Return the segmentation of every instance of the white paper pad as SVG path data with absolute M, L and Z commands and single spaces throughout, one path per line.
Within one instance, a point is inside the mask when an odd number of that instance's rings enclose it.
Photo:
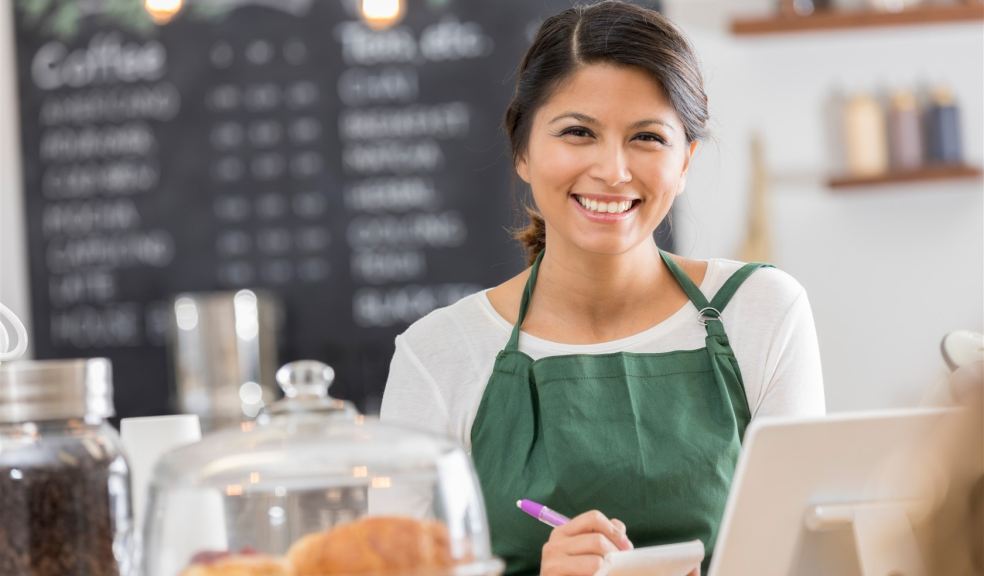
M 699 566 L 704 557 L 704 548 L 700 539 L 688 542 L 675 544 L 647 547 L 626 551 L 610 553 L 606 555 L 604 565 L 594 576 L 686 576 L 695 568 Z

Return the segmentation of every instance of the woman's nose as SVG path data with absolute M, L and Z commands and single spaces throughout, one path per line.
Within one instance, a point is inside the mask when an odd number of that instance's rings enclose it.
M 594 171 L 593 176 L 602 181 L 609 186 L 613 187 L 630 182 L 632 178 L 625 152 L 621 146 L 612 146 L 603 153 L 597 160 L 594 166 Z

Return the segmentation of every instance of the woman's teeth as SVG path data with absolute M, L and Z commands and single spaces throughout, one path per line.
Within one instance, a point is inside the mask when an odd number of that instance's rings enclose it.
M 586 209 L 593 212 L 602 213 L 610 213 L 614 214 L 626 212 L 632 207 L 634 201 L 608 202 L 600 202 L 596 200 L 583 198 L 575 195 L 576 200 Z

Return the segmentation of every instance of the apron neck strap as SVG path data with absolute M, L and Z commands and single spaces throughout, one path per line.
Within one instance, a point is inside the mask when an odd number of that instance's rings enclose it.
M 546 250 L 542 250 L 537 256 L 532 265 L 529 277 L 525 286 L 520 305 L 518 316 L 510 337 L 505 349 L 508 351 L 517 351 L 520 331 L 527 312 L 537 278 L 540 265 Z
M 660 255 L 677 282 L 684 291 L 692 303 L 698 310 L 702 310 L 710 306 L 705 296 L 689 277 L 669 255 L 669 254 L 661 249 L 659 251 Z
M 757 263 L 749 263 L 744 265 L 728 279 L 709 303 L 702 292 L 668 254 L 661 249 L 660 254 L 672 274 L 699 312 L 699 320 L 706 328 L 708 334 L 717 335 L 724 335 L 723 329 L 720 324 L 720 315 L 740 286 L 753 272 L 760 268 L 773 266 L 767 264 Z
M 760 268 L 770 268 L 774 266 L 761 263 L 747 263 L 732 275 L 718 291 L 713 298 L 709 306 L 719 312 L 723 311 L 741 284 L 754 272 Z

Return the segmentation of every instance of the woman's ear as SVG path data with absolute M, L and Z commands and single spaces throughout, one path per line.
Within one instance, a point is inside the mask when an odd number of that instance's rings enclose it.
M 685 154 L 683 169 L 681 173 L 678 189 L 676 195 L 682 194 L 685 189 L 690 162 L 695 153 L 698 146 L 698 141 L 696 140 L 690 142 Z
M 515 166 L 516 171 L 522 180 L 528 184 L 530 183 L 529 170 L 527 159 L 525 153 L 517 159 Z

